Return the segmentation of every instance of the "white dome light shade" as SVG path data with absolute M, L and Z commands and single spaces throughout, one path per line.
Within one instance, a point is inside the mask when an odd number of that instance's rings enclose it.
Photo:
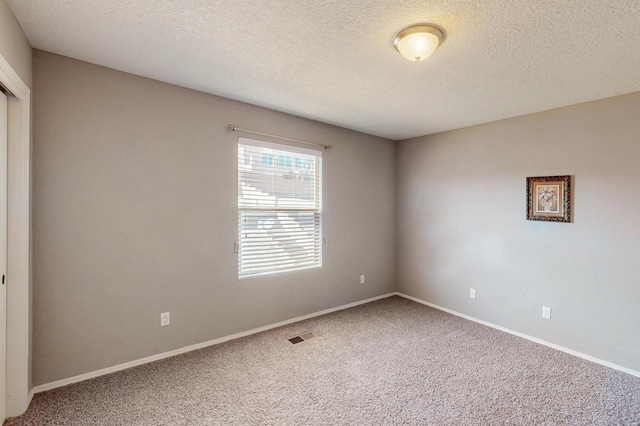
M 430 25 L 417 25 L 406 28 L 398 33 L 394 41 L 394 46 L 403 57 L 411 61 L 420 61 L 425 59 L 432 55 L 442 41 L 444 40 L 445 36 L 443 31 Z

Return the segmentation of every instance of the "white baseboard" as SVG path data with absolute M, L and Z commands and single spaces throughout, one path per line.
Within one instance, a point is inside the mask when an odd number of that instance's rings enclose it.
M 34 394 L 90 379 L 156 361 L 218 344 L 308 319 L 357 306 L 393 296 L 399 296 L 451 314 L 543 345 L 634 376 L 640 377 L 640 372 L 610 362 L 531 336 L 446 308 L 437 305 L 399 292 L 394 292 L 379 296 L 294 318 L 276 323 L 197 344 L 162 353 L 136 360 L 76 376 L 41 385 L 36 386 L 29 392 L 29 403 Z
M 425 305 L 451 314 L 498 330 L 523 338 L 528 340 L 569 354 L 616 370 L 629 374 L 633 376 L 640 377 L 640 371 L 636 371 L 595 357 L 558 345 L 520 332 L 515 331 L 499 325 L 495 324 L 467 315 L 458 312 L 399 292 L 394 294 L 402 297 Z
M 396 293 L 389 293 L 383 295 L 340 306 L 283 321 L 273 324 L 246 331 L 177 349 L 121 364 L 53 382 L 35 386 L 30 393 L 30 398 L 35 393 L 42 392 L 79 382 L 112 373 L 148 363 L 171 357 L 218 344 L 283 326 L 298 322 L 330 313 L 346 309 L 396 295 Z

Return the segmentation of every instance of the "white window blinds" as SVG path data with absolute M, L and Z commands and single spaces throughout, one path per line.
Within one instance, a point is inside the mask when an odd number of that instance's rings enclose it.
M 238 266 L 240 278 L 302 269 L 321 266 L 321 152 L 297 147 L 239 138 L 238 149 L 238 228 L 239 235 Z

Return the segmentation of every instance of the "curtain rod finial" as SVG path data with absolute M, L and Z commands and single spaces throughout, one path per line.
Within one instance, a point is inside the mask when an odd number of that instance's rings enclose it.
M 234 131 L 236 130 L 236 126 L 232 124 L 230 124 L 227 126 L 229 130 Z

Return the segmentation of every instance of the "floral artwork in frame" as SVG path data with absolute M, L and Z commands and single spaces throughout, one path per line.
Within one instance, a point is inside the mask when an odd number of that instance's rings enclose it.
M 545 177 L 527 177 L 527 220 L 563 222 L 571 222 L 571 176 L 547 176 Z

